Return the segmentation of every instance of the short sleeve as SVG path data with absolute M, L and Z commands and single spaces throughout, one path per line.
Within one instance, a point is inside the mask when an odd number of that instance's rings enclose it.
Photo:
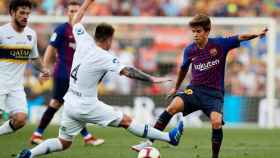
M 73 28 L 73 32 L 75 40 L 78 45 L 81 43 L 83 43 L 87 41 L 92 42 L 94 42 L 93 38 L 89 35 L 84 27 L 81 23 L 78 23 L 74 25 Z
M 55 48 L 57 48 L 61 47 L 61 43 L 63 40 L 63 30 L 59 27 L 57 28 L 56 29 L 52 35 L 50 39 L 49 44 Z
M 189 47 L 188 47 L 184 49 L 183 56 L 183 63 L 182 61 L 181 69 L 188 70 L 189 66 L 191 62 L 189 58 L 190 51 Z
M 37 42 L 37 36 L 35 32 L 34 34 L 34 39 L 32 47 L 32 51 L 29 57 L 29 58 L 34 59 L 39 57 L 38 49 Z
M 226 50 L 228 51 L 232 49 L 236 48 L 240 46 L 240 42 L 238 38 L 238 36 L 232 36 L 225 38 L 221 38 L 222 41 L 220 41 L 223 46 L 225 49 Z
M 106 70 L 107 71 L 114 72 L 119 74 L 121 71 L 125 66 L 126 65 L 124 65 L 121 63 L 120 63 L 119 59 L 113 56 L 111 56 L 109 57 L 104 59 L 105 61 L 104 60 L 104 65 L 103 65 Z

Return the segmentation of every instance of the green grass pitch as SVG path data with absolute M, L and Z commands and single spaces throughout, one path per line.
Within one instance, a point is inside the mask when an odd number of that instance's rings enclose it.
M 224 129 L 224 140 L 221 152 L 221 158 L 280 158 L 280 129 L 267 130 L 259 129 Z M 130 149 L 130 145 L 138 143 L 141 139 L 138 138 L 127 132 L 123 129 L 111 128 L 102 128 L 90 125 L 89 130 L 97 135 L 97 136 L 105 138 L 105 144 L 97 147 L 84 146 L 81 136 L 77 136 L 72 147 L 68 150 L 63 152 L 55 153 L 41 157 L 50 158 L 136 158 L 138 154 Z M 173 147 L 161 142 L 156 142 L 155 146 L 160 150 L 162 158 L 211 158 L 211 146 L 210 142 L 211 132 L 210 128 L 192 129 L 186 128 L 180 144 L 178 147 Z M 29 125 L 15 134 L 2 136 L 0 138 L 0 158 L 11 158 L 22 149 L 31 147 L 28 142 L 31 134 L 35 128 L 35 126 Z M 56 137 L 58 132 L 58 126 L 50 126 L 45 133 L 45 137 Z

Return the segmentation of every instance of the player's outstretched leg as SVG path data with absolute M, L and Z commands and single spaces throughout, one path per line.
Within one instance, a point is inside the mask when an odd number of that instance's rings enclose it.
M 54 152 L 56 152 L 68 149 L 71 145 L 72 143 L 73 142 L 64 140 L 57 138 L 51 138 L 53 139 L 48 139 L 42 142 L 42 143 L 31 149 L 25 149 L 18 154 L 17 157 L 18 158 L 33 158 L 41 155 L 45 155 Z
M 177 97 L 175 97 L 171 102 L 169 106 L 167 108 L 159 117 L 154 126 L 154 128 L 159 129 L 157 130 L 163 131 L 166 127 L 172 118 L 176 113 L 184 111 L 183 110 L 183 105 L 184 107 L 183 101 L 181 98 Z M 138 144 L 131 146 L 131 149 L 137 151 L 139 151 L 146 147 L 152 146 L 152 144 L 154 140 L 150 139 L 150 140 L 145 141 L 139 144 Z M 179 121 L 180 120 L 181 121 L 183 120 L 183 116 L 181 112 L 180 117 Z
M 0 126 L 0 135 L 3 135 L 12 133 L 21 128 L 25 125 L 27 117 L 26 113 L 20 112 L 12 116 L 12 118 Z
M 105 140 L 100 138 L 96 138 L 96 137 L 90 134 L 86 128 L 86 127 L 82 129 L 80 133 L 83 137 L 84 139 L 84 143 L 87 145 L 91 145 L 95 146 L 102 145 L 105 141 Z
M 173 145 L 178 145 L 179 142 L 182 134 L 183 132 L 183 123 L 181 120 L 178 124 L 176 128 L 172 129 L 169 133 L 165 132 L 163 132 L 150 126 L 146 124 L 138 124 L 129 117 L 130 116 L 125 115 L 124 116 L 120 124 L 121 127 L 123 127 L 133 134 L 140 137 L 151 139 L 164 141 L 169 143 Z

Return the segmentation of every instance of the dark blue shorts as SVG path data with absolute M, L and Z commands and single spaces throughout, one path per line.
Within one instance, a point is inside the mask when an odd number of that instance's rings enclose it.
M 55 99 L 59 101 L 59 102 L 63 104 L 64 103 L 64 99 L 63 98 L 67 91 L 69 87 L 69 80 L 67 79 L 58 78 L 54 78 L 53 91 L 53 99 Z
M 220 91 L 213 89 L 205 87 L 195 86 L 189 86 L 183 91 L 185 92 L 180 92 L 175 95 L 181 97 L 184 103 L 184 110 L 183 115 L 187 115 L 198 110 L 202 110 L 209 118 L 212 111 L 213 112 L 218 112 L 222 114 L 223 108 L 223 93 Z

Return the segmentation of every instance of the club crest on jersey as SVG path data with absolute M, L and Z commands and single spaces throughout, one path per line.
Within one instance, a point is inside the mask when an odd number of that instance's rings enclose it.
M 210 55 L 212 56 L 216 56 L 218 52 L 216 48 L 212 48 L 211 50 L 210 48 Z
M 32 41 L 32 36 L 30 35 L 28 35 L 26 36 L 29 41 Z
M 84 30 L 80 28 L 77 28 L 76 31 L 77 35 L 81 35 L 84 34 Z
M 113 61 L 113 63 L 120 63 L 117 58 L 114 58 Z
M 184 92 L 186 95 L 192 95 L 193 94 L 193 90 L 191 89 L 185 89 Z

